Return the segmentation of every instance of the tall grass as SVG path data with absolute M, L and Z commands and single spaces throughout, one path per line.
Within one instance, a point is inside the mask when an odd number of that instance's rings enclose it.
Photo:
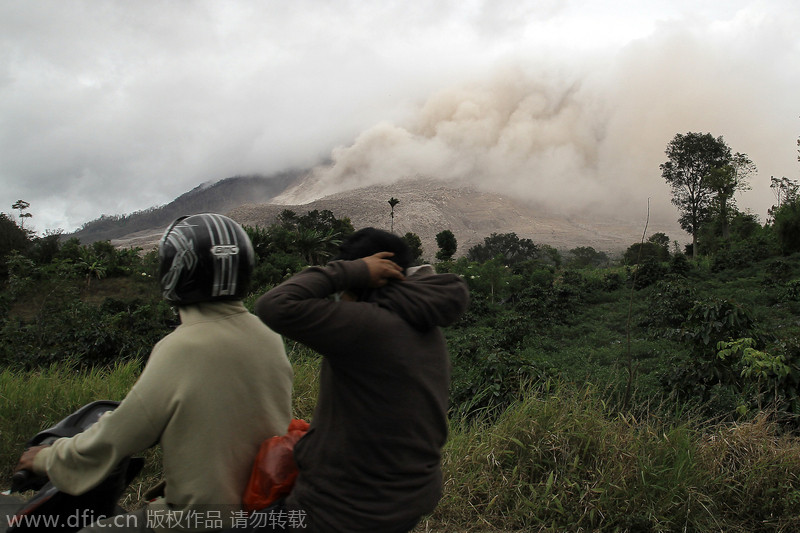
M 69 362 L 55 364 L 44 370 L 28 371 L 4 369 L 0 374 L 0 479 L 8 480 L 25 443 L 35 434 L 50 426 L 81 406 L 96 399 L 121 400 L 138 377 L 141 365 L 140 361 L 125 361 L 109 369 L 97 369 L 78 371 Z M 0 480 L 0 486 L 6 485 Z
M 553 383 L 548 386 L 526 386 L 517 400 L 503 412 L 483 419 L 453 420 L 443 457 L 444 493 L 438 508 L 417 527 L 416 532 L 535 531 L 550 532 L 573 531 L 669 532 L 676 531 L 781 532 L 800 531 L 800 438 L 782 433 L 766 412 L 751 421 L 724 425 L 689 419 L 668 420 L 644 411 L 637 417 L 622 414 L 603 400 L 604 394 L 588 387 L 581 390 Z M 97 398 L 122 399 L 139 374 L 139 364 L 127 361 L 111 369 L 76 372 L 64 363 L 39 372 L 0 371 L 0 471 L 7 482 L 26 439 L 78 407 Z M 289 345 L 287 350 L 295 368 L 294 417 L 311 419 L 318 388 L 318 358 L 301 346 Z M 149 469 L 131 488 L 122 504 L 129 509 L 140 505 L 144 490 L 160 476 L 158 451 L 148 455 Z
M 778 427 L 765 415 L 744 424 L 704 426 L 697 421 L 667 422 L 650 415 L 639 419 L 612 411 L 596 391 L 558 387 L 548 390 L 527 389 L 522 397 L 494 421 L 454 422 L 444 455 L 445 492 L 437 510 L 418 527 L 418 531 L 612 531 L 663 532 L 680 531 L 771 532 L 800 530 L 800 519 L 796 512 L 800 494 L 800 438 L 779 435 Z

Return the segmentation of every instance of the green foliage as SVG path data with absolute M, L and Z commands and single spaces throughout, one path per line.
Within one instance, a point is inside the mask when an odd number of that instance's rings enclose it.
M 323 264 L 335 256 L 342 241 L 354 231 L 349 218 L 337 219 L 330 210 L 313 210 L 301 216 L 290 210 L 284 210 L 278 217 L 278 221 L 267 228 L 245 226 L 244 230 L 251 239 L 257 259 L 252 284 L 253 289 L 276 285 L 307 266 Z
M 500 257 L 482 263 L 474 262 L 470 267 L 470 274 L 468 282 L 472 290 L 487 295 L 492 303 L 497 299 L 504 299 L 510 294 L 510 279 L 511 273 Z
M 775 284 L 788 281 L 793 272 L 792 266 L 786 260 L 778 258 L 767 263 L 764 269 L 766 274 L 765 278 L 769 284 Z
M 795 198 L 793 201 L 787 202 L 782 205 L 773 213 L 774 219 L 773 225 L 781 251 L 786 255 L 800 251 L 800 198 Z
M 729 300 L 714 298 L 708 298 L 695 303 L 682 326 L 681 335 L 684 341 L 694 345 L 703 350 L 704 347 L 715 346 L 720 342 L 743 337 L 759 337 L 753 316 L 746 308 Z
M 557 268 L 561 268 L 563 261 L 563 259 L 559 251 L 555 248 L 546 244 L 538 244 L 539 252 L 538 262 Z
M 612 292 L 621 289 L 624 285 L 624 279 L 622 275 L 618 272 L 613 271 L 604 274 L 603 279 L 603 289 L 607 291 Z
M 623 256 L 623 262 L 627 265 L 636 265 L 648 261 L 663 262 L 669 260 L 669 253 L 666 247 L 653 242 L 645 242 L 643 243 L 634 243 L 626 250 Z
M 636 290 L 640 290 L 653 284 L 662 279 L 667 273 L 667 269 L 663 264 L 652 258 L 648 258 L 636 266 L 631 275 L 633 285 Z
M 692 268 L 692 266 L 686 255 L 682 253 L 676 253 L 671 256 L 669 263 L 669 273 L 678 276 L 684 276 L 688 275 Z
M 781 435 L 779 426 L 765 417 L 734 425 L 703 426 L 699 422 L 649 416 L 633 417 L 618 413 L 593 389 L 577 390 L 551 383 L 525 389 L 515 403 L 494 419 L 468 423 L 454 422 L 443 456 L 444 496 L 425 527 L 437 531 L 473 531 L 478 523 L 480 531 L 629 531 L 721 531 L 752 532 L 793 531 L 800 525 L 795 510 L 800 487 L 800 444 L 795 436 Z
M 56 255 L 56 259 L 72 262 L 76 262 L 80 261 L 82 247 L 79 239 L 72 237 L 64 242 Z
M 751 313 L 742 306 L 729 300 L 716 298 L 706 298 L 696 302 L 690 311 L 680 330 L 680 337 L 690 349 L 689 358 L 679 354 L 673 358 L 673 368 L 664 376 L 664 384 L 669 391 L 682 401 L 694 401 L 704 404 L 705 409 L 731 412 L 739 407 L 740 403 L 738 399 L 741 386 L 734 365 L 731 361 L 717 356 L 716 347 L 725 342 L 746 337 L 753 339 L 761 345 L 765 338 L 759 331 Z
M 403 237 L 403 239 L 409 247 L 412 253 L 413 260 L 416 262 L 421 258 L 423 252 L 422 243 L 420 237 L 416 234 L 412 232 L 407 232 Z
M 754 243 L 764 239 L 761 234 L 762 228 L 758 221 L 758 217 L 751 213 L 746 213 L 733 209 L 728 212 L 724 219 L 719 215 L 703 226 L 698 235 L 698 247 L 700 253 L 706 255 L 718 253 L 720 251 L 740 247 L 744 241 L 754 240 L 748 245 L 752 247 Z
M 574 316 L 582 300 L 587 294 L 587 280 L 577 271 L 564 272 L 557 280 L 553 271 L 533 263 L 519 263 L 516 268 L 508 268 L 498 257 L 483 263 L 472 262 L 463 257 L 451 265 L 453 271 L 464 276 L 470 286 L 472 302 L 467 313 L 448 333 L 448 346 L 453 364 L 453 382 L 451 388 L 451 410 L 460 416 L 471 417 L 481 413 L 485 415 L 497 414 L 515 399 L 526 384 L 542 382 L 558 373 L 544 355 L 525 348 L 533 339 L 554 327 L 568 323 Z
M 393 233 L 394 217 L 394 209 L 396 205 L 401 201 L 393 197 L 391 197 L 388 201 L 391 207 L 391 230 Z
M 785 204 L 794 202 L 798 197 L 798 191 L 800 191 L 800 183 L 795 180 L 790 180 L 786 177 L 778 178 L 771 176 L 771 183 L 770 188 L 772 189 L 777 201 L 775 205 L 768 210 L 768 217 L 771 221 L 774 217 L 775 211 Z
M 526 261 L 538 259 L 539 255 L 539 249 L 531 240 L 526 238 L 520 239 L 514 232 L 502 234 L 492 233 L 490 236 L 485 238 L 483 244 L 474 246 L 468 251 L 467 256 L 471 261 L 482 262 L 491 260 L 496 257 L 500 257 L 502 261 L 505 265 L 511 265 Z
M 745 238 L 731 225 L 731 239 L 711 256 L 692 263 L 682 254 L 674 254 L 669 261 L 635 264 L 639 292 L 626 291 L 625 268 L 566 270 L 556 249 L 536 244 L 537 255 L 511 261 L 503 253 L 478 262 L 464 257 L 437 266 L 464 276 L 471 289 L 471 305 L 463 319 L 445 331 L 452 363 L 451 414 L 453 430 L 445 452 L 445 496 L 429 521 L 436 531 L 466 531 L 478 524 L 504 529 L 628 531 L 716 530 L 749 531 L 791 530 L 800 524 L 794 511 L 800 498 L 799 441 L 778 444 L 777 428 L 796 429 L 800 351 L 799 338 L 800 255 L 774 258 L 773 228 L 758 229 Z M 58 378 L 70 383 L 76 367 L 108 368 L 125 358 L 135 365 L 176 322 L 173 312 L 161 302 L 154 279 L 156 255 L 109 249 L 106 243 L 85 247 L 76 240 L 64 242 L 57 251 L 11 255 L 11 275 L 0 298 L 0 362 L 18 377 L 45 373 L 50 364 L 69 359 L 69 370 Z M 326 255 L 298 246 L 302 229 L 325 230 L 339 223 L 321 212 L 304 217 L 285 211 L 273 227 L 247 228 L 258 257 L 254 288 L 260 291 Z M 286 344 L 295 369 L 295 414 L 308 419 L 316 402 L 318 356 L 300 344 Z M 42 420 L 40 412 L 55 413 L 51 404 L 19 414 L 6 403 L 0 411 L 0 437 L 5 439 L 10 418 Z M 748 255 L 748 263 L 715 271 L 715 255 L 723 250 Z M 84 258 L 96 260 L 107 269 L 105 279 L 91 278 L 91 290 L 86 291 Z M 672 418 L 674 413 L 698 413 L 739 424 L 722 426 L 706 419 L 694 422 Z M 775 425 L 756 418 L 759 406 L 777 413 Z M 631 403 L 623 407 L 622 396 L 628 375 L 632 375 Z M 17 395 L 0 376 L 0 401 Z M 650 243 L 662 247 L 666 238 L 654 235 Z M 630 374 L 619 366 L 630 355 Z M 17 442 L 34 431 L 17 431 Z M 251 307 L 258 291 L 245 300 Z
M 489 416 L 499 413 L 517 398 L 525 384 L 542 381 L 548 377 L 549 369 L 547 364 L 527 357 L 518 350 L 528 332 L 523 319 L 520 315 L 511 314 L 502 316 L 490 324 L 448 334 L 448 346 L 453 366 L 451 390 L 451 411 L 457 418 L 470 418 L 478 415 Z
M 436 241 L 439 249 L 436 254 L 436 259 L 440 261 L 448 261 L 452 259 L 457 249 L 457 241 L 451 230 L 443 230 L 436 235 Z
M 668 161 L 660 165 L 662 176 L 671 187 L 673 196 L 672 201 L 681 211 L 679 222 L 682 228 L 696 237 L 702 226 L 712 218 L 711 204 L 716 191 L 711 179 L 713 172 L 729 165 L 732 160 L 731 151 L 722 137 L 715 138 L 709 133 L 703 134 L 690 132 L 685 134 L 678 134 L 669 142 L 665 151 Z
M 267 229 L 272 245 L 268 252 L 272 251 L 297 254 L 304 260 L 307 265 L 322 264 L 335 255 L 342 240 L 354 231 L 352 224 L 348 218 L 337 219 L 330 210 L 314 210 L 300 216 L 289 210 L 284 210 L 279 216 L 279 222 Z
M 608 264 L 609 259 L 606 253 L 595 250 L 593 247 L 587 246 L 572 248 L 569 252 L 568 265 L 573 268 L 579 268 L 600 267 Z
M 43 239 L 42 246 L 28 257 L 17 253 L 10 258 L 8 283 L 3 294 L 4 308 L 0 329 L 0 364 L 28 368 L 45 366 L 57 361 L 68 359 L 79 365 L 87 366 L 112 364 L 116 361 L 136 358 L 148 353 L 153 344 L 169 330 L 175 318 L 172 310 L 161 300 L 151 274 L 153 257 L 140 257 L 137 249 L 117 250 L 106 241 L 100 241 L 84 247 L 76 240 L 69 240 L 60 248 L 54 234 Z M 131 287 L 133 293 L 125 298 L 104 298 L 90 282 L 107 277 L 126 278 L 126 283 L 116 285 Z
M 772 354 L 756 349 L 756 341 L 751 338 L 743 338 L 727 342 L 721 342 L 717 344 L 717 358 L 730 363 L 740 370 L 740 376 L 743 382 L 738 385 L 744 390 L 752 389 L 755 380 L 755 390 L 754 394 L 758 410 L 764 405 L 765 389 L 769 391 L 771 401 L 775 404 L 781 396 L 786 397 L 787 393 L 791 397 L 795 397 L 797 392 L 797 379 L 788 379 L 794 370 L 795 374 L 800 369 L 791 367 L 783 354 Z M 747 407 L 744 403 L 738 409 L 740 413 L 747 413 Z
M 304 260 L 296 254 L 291 254 L 275 251 L 270 254 L 266 259 L 259 259 L 254 270 L 251 285 L 252 288 L 263 288 L 276 285 L 300 271 L 307 266 Z
M 98 307 L 78 300 L 66 301 L 50 306 L 33 321 L 26 323 L 16 320 L 7 320 L 0 332 L 0 338 L 7 340 L 0 349 L 0 362 L 8 366 L 29 368 L 45 366 L 67 358 L 84 367 L 103 366 L 119 361 L 146 357 L 153 345 L 171 330 L 176 318 L 172 310 L 165 302 L 147 303 L 140 300 L 125 301 L 108 298 Z
M 4 279 L 7 275 L 6 257 L 13 252 L 23 253 L 27 251 L 31 244 L 25 231 L 6 215 L 0 212 L 0 280 Z
M 690 312 L 694 306 L 697 295 L 691 284 L 681 278 L 668 278 L 657 282 L 647 297 L 648 304 L 646 317 L 642 320 L 642 325 L 649 328 L 653 328 L 659 331 L 664 330 L 676 330 L 686 321 Z
M 34 239 L 33 244 L 28 254 L 29 257 L 38 264 L 43 265 L 54 261 L 60 249 L 60 245 L 61 231 L 57 232 L 49 232 L 44 236 Z
M 668 251 L 670 240 L 666 234 L 662 232 L 656 232 L 650 236 L 647 240 L 647 242 L 655 244 L 659 246 Z
M 789 302 L 796 302 L 800 301 L 800 280 L 794 280 L 787 283 L 782 296 L 782 300 Z

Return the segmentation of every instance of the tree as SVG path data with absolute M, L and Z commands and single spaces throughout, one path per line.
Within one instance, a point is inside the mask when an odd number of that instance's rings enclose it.
M 511 265 L 529 260 L 536 260 L 539 256 L 539 250 L 536 244 L 531 240 L 526 238 L 520 239 L 514 232 L 502 234 L 493 233 L 484 239 L 484 243 L 473 247 L 468 251 L 467 256 L 470 260 L 478 262 L 484 262 L 499 256 L 503 258 L 504 264 Z
M 26 232 L 10 218 L 5 213 L 0 213 L 0 276 L 5 277 L 7 273 L 6 262 L 6 257 L 14 251 L 23 252 L 27 251 L 31 243 Z
M 503 262 L 502 257 L 495 257 L 479 264 L 474 270 L 475 273 L 471 280 L 471 284 L 476 285 L 481 290 L 488 291 L 490 303 L 494 303 L 497 296 L 503 297 L 501 289 L 507 288 L 510 273 L 508 268 Z
M 653 233 L 648 239 L 647 241 L 662 247 L 668 252 L 670 242 L 670 238 L 666 234 L 662 232 Z
M 304 227 L 300 227 L 295 236 L 295 243 L 301 256 L 308 265 L 316 265 L 323 264 L 327 259 L 331 257 L 342 241 L 338 238 L 338 234 L 332 228 L 326 231 L 315 228 Z
M 540 260 L 546 263 L 550 264 L 556 268 L 560 268 L 562 263 L 562 259 L 561 254 L 555 247 L 545 244 L 539 244 L 539 250 Z
M 49 264 L 56 258 L 61 246 L 60 240 L 62 234 L 62 230 L 46 230 L 44 235 L 33 240 L 29 255 L 37 264 L 42 265 Z
M 94 277 L 99 280 L 106 276 L 107 270 L 107 265 L 104 260 L 104 258 L 99 257 L 92 248 L 85 246 L 81 248 L 81 260 L 78 265 L 86 272 L 86 289 L 89 290 L 92 277 Z
M 785 202 L 777 209 L 773 212 L 774 220 L 773 224 L 779 244 L 783 253 L 787 255 L 800 251 L 800 196 L 792 201 Z
M 391 209 L 391 230 L 393 233 L 394 211 L 394 207 L 400 202 L 397 198 L 392 197 L 387 201 L 390 205 Z
M 572 248 L 569 252 L 571 258 L 569 262 L 571 267 L 572 266 L 576 268 L 597 267 L 607 263 L 608 261 L 608 256 L 603 252 L 598 251 L 589 246 Z
M 32 214 L 22 212 L 30 207 L 30 203 L 23 200 L 19 200 L 12 205 L 12 209 L 18 209 L 19 211 L 20 224 L 20 228 L 24 229 L 24 218 L 28 218 L 32 217 Z
M 448 261 L 452 259 L 457 249 L 457 239 L 449 228 L 448 230 L 444 230 L 436 235 L 436 241 L 439 248 L 436 254 L 436 259 L 440 261 Z
M 721 228 L 722 239 L 726 240 L 730 237 L 729 224 L 732 210 L 735 210 L 735 201 L 733 197 L 735 192 L 750 189 L 748 179 L 757 172 L 757 168 L 747 155 L 736 152 L 732 158 L 730 163 L 721 167 L 712 169 L 708 177 L 708 183 L 714 194 L 714 206 Z
M 276 252 L 300 255 L 307 264 L 320 264 L 335 254 L 343 239 L 354 231 L 350 219 L 345 217 L 338 220 L 330 210 L 312 210 L 301 216 L 290 210 L 283 210 L 278 217 L 278 223 L 273 225 L 267 230 L 268 236 L 268 243 L 266 247 L 260 245 L 259 256 L 263 259 Z
M 637 265 L 648 261 L 663 262 L 669 260 L 669 254 L 668 249 L 654 242 L 648 241 L 641 243 L 634 243 L 626 250 L 623 256 L 623 263 L 627 265 Z
M 770 187 L 773 191 L 776 198 L 776 204 L 771 207 L 768 211 L 768 221 L 772 220 L 774 216 L 774 212 L 781 207 L 784 203 L 791 202 L 798 196 L 798 192 L 800 189 L 800 183 L 794 180 L 790 180 L 785 177 L 780 178 L 771 177 L 771 183 Z
M 423 250 L 421 240 L 419 236 L 411 232 L 407 232 L 402 238 L 406 243 L 409 247 L 412 253 L 413 260 L 416 261 L 422 256 Z
M 700 227 L 709 220 L 711 213 L 710 207 L 715 193 L 710 181 L 711 172 L 731 164 L 731 152 L 721 136 L 715 139 L 712 135 L 689 132 L 685 134 L 677 134 L 668 145 L 665 151 L 668 160 L 660 166 L 662 176 L 671 187 L 673 196 L 672 203 L 678 207 L 681 213 L 679 220 L 681 227 L 692 235 L 693 257 L 697 255 L 697 238 Z

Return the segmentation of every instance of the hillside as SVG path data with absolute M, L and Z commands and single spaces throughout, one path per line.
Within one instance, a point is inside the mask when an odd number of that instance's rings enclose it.
M 515 233 L 522 238 L 529 238 L 538 244 L 546 244 L 565 250 L 580 246 L 591 246 L 598 250 L 617 253 L 641 239 L 644 220 L 617 220 L 610 217 L 601 219 L 570 216 L 550 211 L 544 207 L 522 203 L 507 197 L 479 191 L 473 188 L 453 187 L 435 181 L 415 180 L 390 185 L 374 186 L 335 194 L 304 205 L 244 205 L 232 210 L 229 214 L 239 222 L 249 225 L 267 225 L 285 208 L 300 213 L 315 209 L 329 209 L 338 217 L 349 216 L 355 228 L 367 226 L 390 229 L 391 225 L 389 198 L 394 197 L 401 201 L 395 208 L 394 231 L 400 235 L 410 232 L 416 233 L 422 240 L 425 258 L 431 259 L 438 248 L 435 241 L 436 233 L 449 228 L 457 238 L 460 255 L 492 233 Z M 676 225 L 650 223 L 648 234 L 661 230 L 674 239 L 685 240 L 685 235 Z
M 224 213 L 244 203 L 265 202 L 276 196 L 303 175 L 305 171 L 286 171 L 268 176 L 240 176 L 224 179 L 212 184 L 204 184 L 198 186 L 165 205 L 125 215 L 115 216 L 105 216 L 87 223 L 79 230 L 65 237 L 75 237 L 85 244 L 100 240 L 125 240 L 132 234 L 142 234 L 148 236 L 159 234 L 170 223 L 179 216 L 201 212 L 217 212 Z M 144 242 L 148 244 L 152 238 L 146 237 Z
M 251 202 L 221 211 L 243 224 L 265 226 L 274 222 L 281 211 L 288 209 L 300 214 L 316 209 L 332 211 L 336 217 L 349 217 L 356 228 L 368 226 L 391 229 L 389 198 L 394 197 L 401 201 L 395 208 L 394 231 L 399 234 L 413 232 L 420 236 L 424 248 L 423 258 L 431 259 L 438 248 L 435 241 L 436 233 L 449 228 L 457 238 L 460 255 L 492 233 L 515 233 L 522 238 L 529 238 L 538 244 L 548 244 L 564 251 L 579 246 L 591 246 L 596 249 L 614 254 L 620 252 L 641 239 L 645 221 L 592 217 L 569 216 L 550 211 L 544 207 L 525 204 L 510 198 L 463 187 L 452 187 L 440 182 L 424 180 L 412 180 L 389 185 L 373 186 L 339 193 L 302 205 L 283 205 Z M 148 249 L 156 244 L 163 230 L 162 225 L 116 237 L 111 242 L 117 246 L 136 246 Z M 648 234 L 660 231 L 681 242 L 688 239 L 676 224 L 653 223 L 648 226 Z

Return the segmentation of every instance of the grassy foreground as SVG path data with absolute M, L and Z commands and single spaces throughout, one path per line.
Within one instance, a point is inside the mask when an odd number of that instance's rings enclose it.
M 613 412 L 602 400 L 602 394 L 589 388 L 581 391 L 552 384 L 546 387 L 528 387 L 516 402 L 492 420 L 453 421 L 444 456 L 445 493 L 436 511 L 421 522 L 416 531 L 601 531 L 670 532 L 674 531 L 777 532 L 800 531 L 800 438 L 782 434 L 766 412 L 752 420 L 735 424 L 717 425 L 695 421 L 664 421 L 651 414 L 636 418 Z M 141 365 L 129 362 L 104 371 L 73 372 L 67 364 L 36 372 L 2 371 L 0 381 L 0 487 L 7 488 L 10 474 L 26 439 L 93 398 L 121 399 L 136 379 Z M 316 359 L 303 350 L 290 346 L 295 368 L 295 416 L 309 419 L 316 399 Z M 157 478 L 158 450 L 148 453 L 149 468 L 130 490 L 123 504 L 134 508 L 142 491 Z

